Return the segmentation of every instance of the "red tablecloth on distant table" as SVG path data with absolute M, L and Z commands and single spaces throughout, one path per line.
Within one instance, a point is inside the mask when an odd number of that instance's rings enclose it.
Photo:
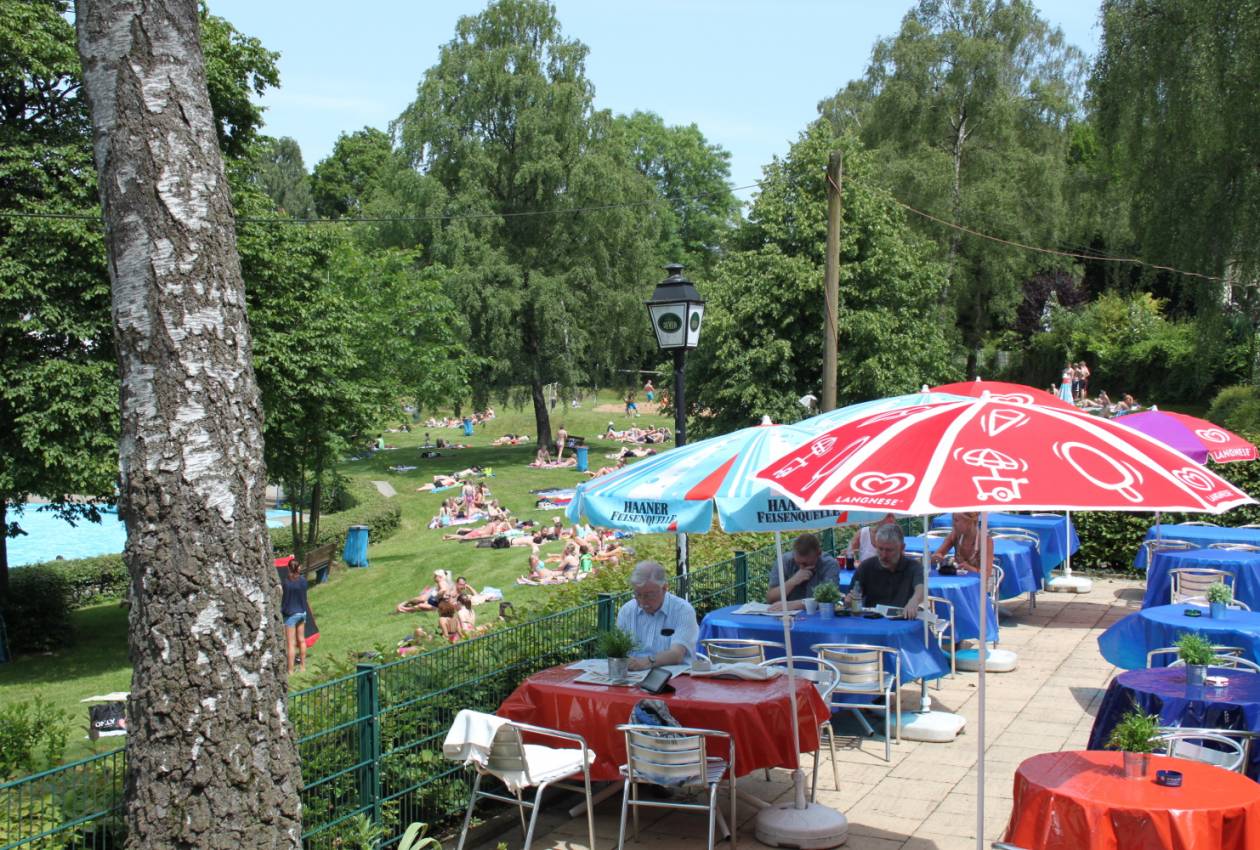
M 724 731 L 733 735 L 736 747 L 736 771 L 741 776 L 763 767 L 795 767 L 787 675 L 763 682 L 677 676 L 670 681 L 676 692 L 654 696 L 634 687 L 612 687 L 572 682 L 581 673 L 556 666 L 527 678 L 502 704 L 496 714 L 510 719 L 581 734 L 597 755 L 590 772 L 592 780 L 619 780 L 618 766 L 625 762 L 624 735 L 614 727 L 628 722 L 632 708 L 641 698 L 663 699 L 674 716 L 682 725 Z M 797 680 L 798 706 L 802 752 L 810 752 L 818 747 L 818 725 L 829 716 L 829 710 L 810 681 Z M 715 749 L 712 754 L 725 757 L 724 750 Z
M 1071 751 L 1037 755 L 1023 762 L 1015 773 L 1012 813 L 1005 840 L 1018 846 L 1052 850 L 1249 850 L 1260 847 L 1260 785 L 1242 775 L 1198 762 L 1152 755 L 1148 779 L 1124 779 L 1122 772 L 1122 753 L 1111 751 Z M 1164 787 L 1153 782 L 1156 769 L 1174 769 L 1184 774 L 1181 788 Z

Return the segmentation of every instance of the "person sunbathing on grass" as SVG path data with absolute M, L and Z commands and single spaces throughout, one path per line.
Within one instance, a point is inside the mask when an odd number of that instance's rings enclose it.
M 398 613 L 412 613 L 436 610 L 440 602 L 454 593 L 455 587 L 451 580 L 449 571 L 438 569 L 433 572 L 434 583 L 424 588 L 418 596 L 400 603 L 395 607 Z
M 514 530 L 511 522 L 507 520 L 502 520 L 491 522 L 483 526 L 476 528 L 462 529 L 453 534 L 444 534 L 442 540 L 466 540 L 492 537 L 510 532 Z
M 617 471 L 625 466 L 625 462 L 624 458 L 619 458 L 616 464 L 612 466 L 605 466 L 595 471 L 588 470 L 586 474 L 592 478 L 602 477 Z
M 416 487 L 417 492 L 428 492 L 440 488 L 444 488 L 458 486 L 461 482 L 454 476 L 440 474 L 433 476 L 433 482 Z

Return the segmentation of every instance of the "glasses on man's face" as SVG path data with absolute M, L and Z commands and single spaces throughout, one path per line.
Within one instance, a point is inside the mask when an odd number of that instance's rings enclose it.
M 664 595 L 665 587 L 646 587 L 644 588 L 638 588 L 633 590 L 633 595 L 636 600 L 641 601 L 650 601 Z

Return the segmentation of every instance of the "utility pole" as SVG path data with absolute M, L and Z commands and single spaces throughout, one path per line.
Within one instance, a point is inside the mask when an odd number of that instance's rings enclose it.
M 837 393 L 838 307 L 839 258 L 842 215 L 842 195 L 843 151 L 835 150 L 830 154 L 827 172 L 828 187 L 828 218 L 824 288 L 824 336 L 821 411 L 835 410 Z

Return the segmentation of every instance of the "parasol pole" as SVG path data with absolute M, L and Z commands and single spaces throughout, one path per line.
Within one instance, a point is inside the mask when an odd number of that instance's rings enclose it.
M 988 511 L 983 511 L 981 515 L 979 558 L 979 566 L 981 580 L 979 584 L 980 598 L 980 614 L 979 618 L 980 644 L 978 656 L 978 724 L 977 747 L 978 751 L 977 774 L 977 805 L 976 846 L 977 850 L 984 850 L 985 734 L 985 690 L 987 647 L 987 587 L 989 582 L 988 555 L 986 551 L 988 544 Z
M 780 602 L 783 606 L 781 621 L 782 625 L 789 683 L 789 697 L 795 758 L 794 780 L 795 792 L 794 809 L 805 809 L 807 805 L 804 795 L 804 778 L 800 763 L 800 740 L 798 710 L 790 622 L 793 615 L 787 605 L 787 591 L 782 559 L 783 550 L 780 530 L 775 530 L 776 567 L 778 574 L 780 593 Z

